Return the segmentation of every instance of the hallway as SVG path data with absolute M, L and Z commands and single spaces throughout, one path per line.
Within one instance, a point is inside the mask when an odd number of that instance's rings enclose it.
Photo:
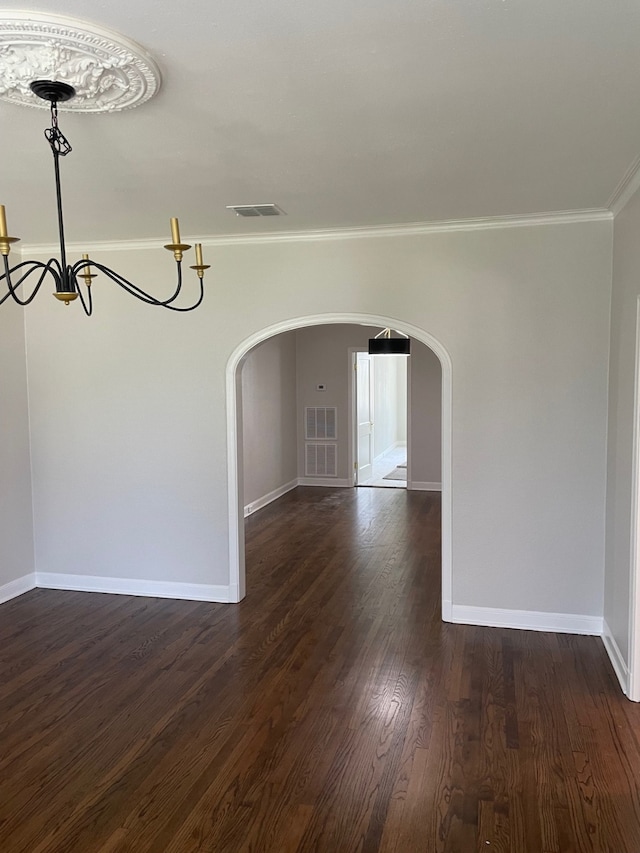
M 640 848 L 640 709 L 622 696 L 598 638 L 445 625 L 440 620 L 439 494 L 404 490 L 299 488 L 247 519 L 248 597 L 237 606 L 36 589 L 2 606 L 0 628 L 4 676 L 0 690 L 0 849 L 5 853 L 196 853 L 470 853 L 483 849 L 510 853 L 550 853 L 557 851 L 636 853 Z
M 407 451 L 406 446 L 397 448 L 386 454 L 381 458 L 374 461 L 372 467 L 372 477 L 357 484 L 360 486 L 373 487 L 402 488 L 406 489 L 407 485 Z M 400 479 L 400 473 L 404 473 L 404 477 Z

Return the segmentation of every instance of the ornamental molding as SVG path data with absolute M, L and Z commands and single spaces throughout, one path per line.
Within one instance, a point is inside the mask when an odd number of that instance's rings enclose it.
M 613 222 L 614 216 L 610 209 L 599 208 L 543 214 L 518 215 L 461 220 L 453 220 L 425 223 L 417 223 L 301 231 L 290 231 L 265 233 L 247 233 L 212 235 L 189 235 L 189 242 L 200 242 L 203 247 L 211 247 L 299 242 L 303 243 L 360 239 L 417 237 L 440 233 L 472 232 L 486 230 L 498 230 L 514 228 L 565 225 L 599 222 Z M 133 240 L 91 241 L 92 252 L 133 251 L 155 250 L 163 237 L 158 237 Z M 50 255 L 58 250 L 58 243 L 31 243 L 21 242 L 22 251 L 40 255 Z M 86 242 L 67 242 L 67 249 L 80 254 L 86 250 Z
M 25 106 L 49 108 L 49 104 L 33 94 L 30 89 L 31 82 L 39 79 L 60 81 L 72 85 L 76 91 L 75 98 L 58 106 L 60 110 L 87 112 L 109 112 L 125 110 L 141 105 L 157 93 L 161 84 L 161 74 L 154 60 L 140 45 L 116 33 L 96 25 L 64 16 L 0 9 L 0 99 Z

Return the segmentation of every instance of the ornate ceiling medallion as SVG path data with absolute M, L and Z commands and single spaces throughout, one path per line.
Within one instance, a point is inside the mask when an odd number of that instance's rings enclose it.
M 44 107 L 50 106 L 34 95 L 30 87 L 31 81 L 47 79 L 68 83 L 76 90 L 76 96 L 60 109 L 88 112 L 110 112 L 132 108 L 150 99 L 160 89 L 161 77 L 156 63 L 142 47 L 118 34 L 93 24 L 62 16 L 12 10 L 0 10 L 0 99 L 27 106 Z

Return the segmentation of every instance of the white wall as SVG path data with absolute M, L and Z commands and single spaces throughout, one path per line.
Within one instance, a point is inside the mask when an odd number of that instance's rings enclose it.
M 33 531 L 29 445 L 29 420 L 28 416 L 23 311 L 15 304 L 5 304 L 0 309 L 0 402 L 0 555 L 0 599 L 5 584 L 34 572 Z
M 248 506 L 297 479 L 297 465 L 296 348 L 295 333 L 291 332 L 273 337 L 250 351 L 242 367 L 242 403 L 244 482 L 244 503 Z
M 296 332 L 297 350 L 298 441 L 298 470 L 301 477 L 305 476 L 304 451 L 304 408 L 310 406 L 335 406 L 337 410 L 337 441 L 338 451 L 337 480 L 353 479 L 348 465 L 350 436 L 348 431 L 349 373 L 349 348 L 360 347 L 366 349 L 371 332 L 370 327 L 342 324 L 334 324 L 325 326 L 316 326 L 300 329 Z M 316 391 L 318 384 L 325 384 L 326 391 Z
M 282 320 L 333 312 L 372 313 L 424 328 L 447 349 L 452 361 L 453 595 L 455 604 L 598 615 L 603 614 L 603 524 L 609 295 L 611 279 L 611 223 L 602 221 L 469 231 L 340 239 L 224 244 L 206 251 L 212 267 L 203 308 L 181 317 L 139 304 L 95 279 L 96 315 L 91 321 L 45 297 L 29 308 L 27 326 L 33 451 L 36 558 L 39 570 L 169 579 L 218 584 L 228 583 L 228 533 L 226 492 L 225 366 L 232 352 L 251 335 Z M 93 253 L 140 283 L 168 281 L 172 264 L 160 249 Z M 60 525 L 61 511 L 73 523 Z
M 419 341 L 412 341 L 410 363 L 410 408 L 411 428 L 410 432 L 411 450 L 409 475 L 411 484 L 442 484 L 441 446 L 442 440 L 441 426 L 442 420 L 442 369 L 436 354 Z
M 611 312 L 611 347 L 609 373 L 609 405 L 605 595 L 604 615 L 609 629 L 627 666 L 629 662 L 629 608 L 631 553 L 631 517 L 632 457 L 637 303 L 640 295 L 639 277 L 640 269 L 640 244 L 638 240 L 640 225 L 640 193 L 636 193 L 615 219 L 613 259 L 613 282 Z

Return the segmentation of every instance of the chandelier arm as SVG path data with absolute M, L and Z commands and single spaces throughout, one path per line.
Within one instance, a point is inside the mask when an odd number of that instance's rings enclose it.
M 92 295 L 90 286 L 86 286 L 86 302 L 77 277 L 75 268 L 78 264 L 73 267 L 68 267 L 67 272 L 67 281 L 72 285 L 74 292 L 76 292 L 81 303 L 86 316 L 91 316 L 93 308 L 92 303 Z M 84 261 L 79 263 L 87 266 L 88 262 Z
M 8 291 L 0 300 L 0 306 L 10 297 L 18 304 L 24 307 L 32 302 L 48 274 L 52 276 L 57 290 L 60 279 L 57 271 L 53 268 L 58 265 L 57 259 L 51 259 L 45 264 L 38 261 L 24 261 L 9 269 L 8 256 L 3 256 L 4 260 L 5 273 L 0 277 L 0 281 L 6 280 Z M 38 269 L 43 270 L 30 296 L 25 299 L 21 299 L 18 294 L 18 288 Z M 31 267 L 15 283 L 11 281 L 11 274 L 25 266 Z
M 11 285 L 14 290 L 38 268 L 46 269 L 49 265 L 42 262 L 31 260 L 23 261 L 8 269 L 8 258 L 5 257 L 5 272 L 0 277 L 0 281 L 6 280 L 10 282 L 10 276 L 25 266 L 30 268 L 20 278 L 17 282 L 11 282 Z
M 171 297 L 166 300 L 159 301 L 157 304 L 161 305 L 164 307 L 169 307 L 173 303 L 180 293 L 182 288 L 183 283 L 182 272 L 182 264 L 181 260 L 176 262 L 177 272 L 176 271 L 177 278 L 177 282 L 176 289 Z
M 161 300 L 143 290 L 117 273 L 114 274 L 120 279 L 120 284 L 126 288 L 130 293 L 143 301 L 161 307 L 169 307 L 174 302 L 181 292 L 183 282 L 182 277 L 182 266 L 181 261 L 176 261 L 177 271 L 177 283 L 176 288 L 172 295 L 165 300 Z
M 144 291 L 136 285 L 126 279 L 121 275 L 113 270 L 94 261 L 95 268 L 100 271 L 117 284 L 124 290 L 141 301 L 151 305 L 161 305 L 162 303 L 154 297 Z
M 130 294 L 141 300 L 153 305 L 162 304 L 159 300 L 147 293 L 133 283 L 124 278 L 122 275 L 100 263 L 95 261 L 89 261 L 91 265 L 104 274 Z M 74 265 L 73 270 L 74 274 L 87 265 L 87 261 L 79 261 Z
M 203 283 L 200 279 L 200 288 L 201 294 L 198 300 L 193 306 L 187 307 L 183 307 L 173 306 L 172 304 L 180 293 L 182 288 L 182 274 L 181 263 L 177 261 L 177 276 L 178 284 L 172 296 L 165 300 L 158 299 L 140 288 L 139 287 L 111 269 L 93 261 L 92 264 L 110 278 L 126 291 L 140 300 L 148 304 L 180 311 L 185 311 L 190 310 L 201 303 L 203 294 Z
M 185 313 L 194 310 L 202 303 L 204 295 L 204 289 L 203 280 L 199 278 L 200 293 L 196 302 L 189 306 L 176 306 L 166 303 L 158 303 L 160 306 L 179 313 Z
M 180 293 L 183 285 L 182 270 L 182 261 L 176 261 L 177 273 L 177 284 L 173 295 L 166 300 L 157 300 L 155 304 L 164 307 L 169 307 L 176 299 Z
M 203 302 L 204 290 L 203 280 L 199 278 L 200 286 L 200 292 L 197 301 L 191 305 L 187 306 L 176 306 L 171 304 L 180 289 L 168 300 L 162 301 L 148 294 L 116 272 L 96 262 L 92 262 L 93 266 L 100 270 L 123 289 L 143 302 L 152 305 L 165 308 L 174 311 L 184 313 L 195 309 Z

